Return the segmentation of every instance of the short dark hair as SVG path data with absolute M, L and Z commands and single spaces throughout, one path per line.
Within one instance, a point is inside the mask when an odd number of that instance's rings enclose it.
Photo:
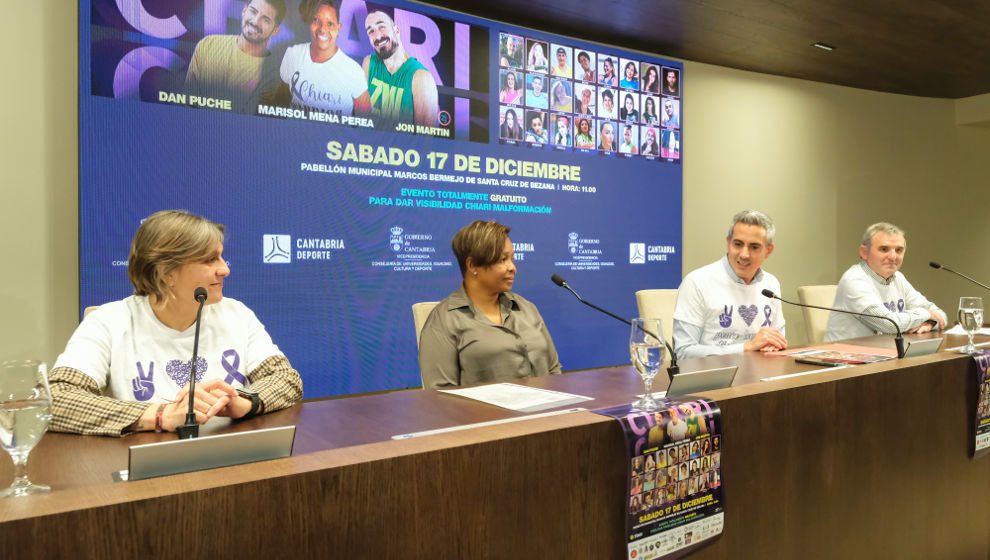
M 463 277 L 467 271 L 467 259 L 471 258 L 474 266 L 487 267 L 497 263 L 501 259 L 510 228 L 494 221 L 477 220 L 461 228 L 454 237 L 452 241 L 452 249 L 458 261 L 458 263 Z
M 610 99 L 614 101 L 614 97 L 611 91 L 609 90 L 604 90 L 602 93 L 602 97 Z
M 587 52 L 583 51 L 580 51 L 577 56 L 578 60 L 583 56 L 589 60 L 590 62 L 590 56 Z
M 275 16 L 275 27 L 279 26 L 283 21 L 286 14 L 287 10 L 284 0 L 264 0 L 265 4 L 266 3 L 274 9 L 276 13 Z
M 314 18 L 316 13 L 321 6 L 328 6 L 332 8 L 338 21 L 340 17 L 339 4 L 334 0 L 303 0 L 299 6 L 299 10 L 303 23 L 308 23 Z M 265 0 L 266 2 L 270 2 L 270 0 Z M 282 2 L 282 0 L 277 0 L 278 2 Z

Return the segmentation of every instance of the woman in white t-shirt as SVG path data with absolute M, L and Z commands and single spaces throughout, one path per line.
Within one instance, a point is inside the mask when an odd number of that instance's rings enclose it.
M 190 397 L 188 383 L 194 371 L 197 380 L 193 402 L 197 420 L 201 425 L 215 415 L 244 419 L 290 406 L 302 398 L 302 381 L 251 310 L 238 301 L 223 297 L 223 284 L 230 271 L 223 257 L 224 226 L 185 211 L 158 211 L 143 222 L 134 236 L 128 261 L 128 276 L 134 288 L 134 295 L 103 305 L 87 315 L 70 339 L 49 375 L 53 398 L 51 427 L 53 431 L 119 436 L 132 431 L 173 431 L 185 421 Z M 204 303 L 200 320 L 198 355 L 194 365 L 191 360 L 200 300 Z
M 340 30 L 339 15 L 335 2 L 331 0 L 302 1 L 299 8 L 302 21 L 309 23 L 311 42 L 294 45 L 287 49 L 281 63 L 280 75 L 283 82 L 282 91 L 291 91 L 291 107 L 308 111 L 317 111 L 338 116 L 363 116 L 370 113 L 371 106 L 366 77 L 360 64 L 347 56 L 335 43 Z

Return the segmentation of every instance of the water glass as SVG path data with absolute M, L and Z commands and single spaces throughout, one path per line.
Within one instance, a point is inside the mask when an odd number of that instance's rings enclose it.
M 629 344 L 631 360 L 643 379 L 645 387 L 645 392 L 641 399 L 633 403 L 634 408 L 641 411 L 653 411 L 660 407 L 652 395 L 652 381 L 664 360 L 665 346 L 663 339 L 660 319 L 646 318 L 637 318 L 632 321 Z
M 47 369 L 45 363 L 34 361 L 7 361 L 0 363 L 0 444 L 13 460 L 15 477 L 11 486 L 0 493 L 0 498 L 20 496 L 49 491 L 51 487 L 32 483 L 27 476 L 27 462 L 29 453 L 45 433 L 50 419 L 51 395 L 47 379 Z
M 983 309 L 982 298 L 978 297 L 961 297 L 959 303 L 958 320 L 963 329 L 968 333 L 968 344 L 963 352 L 972 355 L 978 352 L 974 344 L 974 337 L 976 333 L 983 325 Z

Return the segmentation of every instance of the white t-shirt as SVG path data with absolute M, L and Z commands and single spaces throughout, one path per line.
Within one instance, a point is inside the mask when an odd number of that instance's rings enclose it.
M 897 322 L 902 332 L 919 326 L 931 317 L 929 308 L 945 317 L 945 313 L 916 290 L 898 270 L 890 281 L 884 279 L 871 270 L 864 260 L 848 269 L 842 276 L 837 286 L 834 308 L 887 317 Z M 895 332 L 893 324 L 886 320 L 855 316 L 850 314 L 830 312 L 824 340 L 828 342 L 885 333 L 891 334 Z
M 94 379 L 102 390 L 109 385 L 109 395 L 120 400 L 164 403 L 171 402 L 180 388 L 189 382 L 195 325 L 181 332 L 167 327 L 158 320 L 151 308 L 147 296 L 133 296 L 103 305 L 89 314 L 75 331 L 53 367 L 68 367 L 81 371 Z M 243 304 L 230 298 L 223 298 L 219 303 L 203 306 L 196 376 L 198 382 L 219 378 L 236 387 L 248 386 L 246 376 L 269 357 L 282 354 L 252 311 Z
M 313 62 L 309 49 L 309 42 L 288 47 L 281 62 L 280 73 L 282 81 L 289 85 L 292 95 L 291 107 L 306 110 L 314 110 L 346 116 L 353 115 L 353 101 L 367 91 L 367 81 L 360 65 L 345 54 L 340 49 L 327 61 L 320 63 Z
M 779 281 L 771 274 L 761 269 L 756 274 L 750 284 L 746 284 L 732 270 L 727 258 L 723 257 L 718 261 L 695 270 L 686 276 L 679 287 L 674 314 L 675 328 L 675 351 L 679 359 L 693 358 L 716 354 L 726 354 L 743 352 L 742 345 L 754 337 L 761 327 L 767 326 L 785 332 L 785 322 L 779 300 L 768 298 L 761 293 L 764 288 L 780 294 Z M 678 321 L 700 330 L 700 338 L 695 340 L 676 339 Z
M 680 441 L 686 438 L 688 428 L 686 422 L 679 418 L 677 425 L 670 421 L 667 425 L 667 431 L 668 435 L 672 441 Z

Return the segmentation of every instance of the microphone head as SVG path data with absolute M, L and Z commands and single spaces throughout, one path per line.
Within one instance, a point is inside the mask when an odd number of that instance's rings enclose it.
M 763 289 L 761 293 L 762 293 L 762 295 L 768 298 L 775 299 L 776 295 L 771 290 L 767 289 Z
M 201 287 L 197 287 L 194 292 L 194 297 L 197 302 L 205 301 L 207 297 L 207 292 L 205 288 Z
M 929 265 L 930 266 L 933 268 L 938 269 L 942 269 L 942 266 L 938 263 L 934 262 L 930 262 Z
M 558 286 L 563 287 L 565 283 L 564 279 L 558 274 L 553 274 L 551 278 L 552 281 Z

